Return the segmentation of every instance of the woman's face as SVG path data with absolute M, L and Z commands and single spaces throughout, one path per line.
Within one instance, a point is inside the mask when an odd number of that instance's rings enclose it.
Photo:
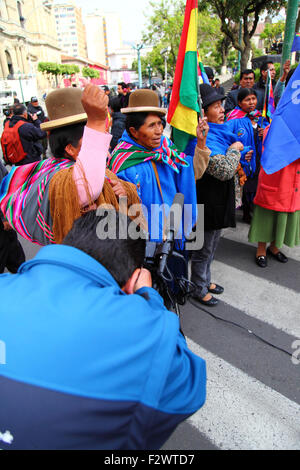
M 254 95 L 248 95 L 248 96 L 238 103 L 243 112 L 248 113 L 249 113 L 255 110 L 257 105 L 257 97 Z
M 142 146 L 150 150 L 154 149 L 160 146 L 161 141 L 161 137 L 163 133 L 163 126 L 162 122 L 161 117 L 155 114 L 149 113 L 145 120 L 144 124 L 137 130 L 130 126 L 130 132 L 136 142 Z
M 209 122 L 213 123 L 222 124 L 224 123 L 224 115 L 225 111 L 222 105 L 222 104 L 221 100 L 219 100 L 209 105 L 205 114 Z

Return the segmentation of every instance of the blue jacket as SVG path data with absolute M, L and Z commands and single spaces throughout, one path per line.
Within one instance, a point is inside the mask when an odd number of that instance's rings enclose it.
M 2 348 L 2 364 L 0 354 L 0 449 L 153 449 L 161 447 L 178 424 L 201 407 L 205 400 L 206 380 L 205 361 L 191 352 L 179 330 L 178 317 L 164 307 L 160 296 L 151 288 L 143 288 L 133 295 L 124 294 L 108 271 L 93 258 L 74 248 L 61 245 L 43 247 L 34 259 L 23 264 L 16 275 L 5 274 L 0 277 L 1 292 L 5 292 L 0 306 L 0 344 Z

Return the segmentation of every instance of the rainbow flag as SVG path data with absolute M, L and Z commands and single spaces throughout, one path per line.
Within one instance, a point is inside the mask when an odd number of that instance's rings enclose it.
M 198 57 L 197 50 L 197 32 L 198 10 L 198 0 L 187 0 L 186 4 L 184 22 L 178 54 L 172 91 L 171 99 L 168 112 L 167 120 L 173 128 L 172 139 L 179 151 L 183 152 L 191 136 L 196 138 L 196 129 L 198 121 L 198 114 L 200 110 L 198 101 L 199 97 Z
M 295 34 L 294 39 L 291 50 L 291 52 L 296 52 L 300 50 L 300 34 L 299 32 Z
M 275 106 L 273 90 L 271 77 L 270 72 L 271 71 L 268 71 L 268 75 L 266 85 L 265 97 L 263 110 L 262 113 L 262 117 L 266 118 L 267 119 L 271 122 L 275 111 Z
M 202 62 L 200 56 L 199 51 L 198 54 L 198 74 L 200 78 L 200 84 L 201 84 L 205 83 L 210 85 L 210 83 L 206 73 Z

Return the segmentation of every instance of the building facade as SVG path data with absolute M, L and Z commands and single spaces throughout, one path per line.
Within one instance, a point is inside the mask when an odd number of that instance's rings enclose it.
M 67 55 L 74 57 L 80 57 L 87 58 L 86 31 L 82 18 L 82 13 L 81 9 L 72 4 L 66 4 L 58 4 L 54 6 L 54 11 L 56 28 L 60 49 Z
M 37 83 L 37 87 L 41 89 L 44 87 L 44 78 L 42 74 L 38 73 L 37 69 L 39 61 L 60 62 L 61 52 L 58 43 L 51 1 L 31 0 L 2 0 L 0 3 L 0 81 L 7 83 L 11 80 L 17 80 L 34 79 Z

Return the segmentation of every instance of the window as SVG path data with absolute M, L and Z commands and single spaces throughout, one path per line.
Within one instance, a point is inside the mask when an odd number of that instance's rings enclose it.
M 22 14 L 22 8 L 21 3 L 19 0 L 17 3 L 17 7 L 18 11 L 20 24 L 22 28 L 25 28 L 25 19 Z
M 12 78 L 14 74 L 14 71 L 11 57 L 8 51 L 5 51 L 5 52 L 7 63 L 8 68 L 9 72 L 9 78 Z

